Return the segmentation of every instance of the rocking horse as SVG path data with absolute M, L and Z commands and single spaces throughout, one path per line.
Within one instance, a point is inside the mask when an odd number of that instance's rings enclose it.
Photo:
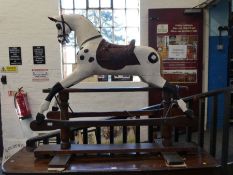
M 50 17 L 48 18 L 54 22 L 58 31 L 58 36 L 57 36 L 59 43 L 64 44 L 69 42 L 68 38 L 71 31 L 75 31 L 77 42 L 80 48 L 79 52 L 77 54 L 77 68 L 66 78 L 55 84 L 46 98 L 41 105 L 36 117 L 37 122 L 42 122 L 46 117 L 42 114 L 49 108 L 51 101 L 56 94 L 66 88 L 68 88 L 78 83 L 84 79 L 93 75 L 137 75 L 145 82 L 152 86 L 162 88 L 165 92 L 172 93 L 176 99 L 176 102 L 181 110 L 189 116 L 191 116 L 192 111 L 187 108 L 186 104 L 183 100 L 178 98 L 178 92 L 179 86 L 171 84 L 162 77 L 160 73 L 160 59 L 158 54 L 153 48 L 145 46 L 135 46 L 135 42 L 133 39 L 129 45 L 118 45 L 107 42 L 100 34 L 90 21 L 83 16 L 75 14 L 77 15 L 63 15 L 54 18 Z

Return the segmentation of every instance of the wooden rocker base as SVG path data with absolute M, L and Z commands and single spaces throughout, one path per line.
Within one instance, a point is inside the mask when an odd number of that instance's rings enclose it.
M 195 152 L 199 149 L 198 148 L 197 146 L 191 143 L 179 143 L 175 144 L 172 146 L 161 146 L 160 144 L 156 143 L 137 143 L 133 144 L 85 144 L 81 145 L 75 144 L 71 144 L 71 147 L 68 149 L 61 149 L 61 148 L 60 144 L 48 145 L 42 145 L 35 149 L 34 152 L 35 157 L 39 158 L 42 157 L 53 156 L 61 154 L 67 154 L 71 155 L 76 154 L 76 155 L 89 154 L 112 153 L 116 154 L 143 153 L 150 153 L 171 152 Z

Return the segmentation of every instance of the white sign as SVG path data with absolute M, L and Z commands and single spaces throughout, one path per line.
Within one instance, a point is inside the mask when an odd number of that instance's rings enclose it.
M 181 59 L 186 59 L 187 57 L 187 45 L 168 45 L 169 49 L 168 56 L 168 58 Z
M 163 34 L 168 33 L 168 24 L 158 24 L 157 27 L 157 34 Z
M 32 69 L 32 81 L 49 81 L 48 73 L 48 69 Z

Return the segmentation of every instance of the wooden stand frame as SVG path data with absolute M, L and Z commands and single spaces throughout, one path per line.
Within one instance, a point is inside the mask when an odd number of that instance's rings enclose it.
M 181 175 L 188 174 L 192 175 L 197 174 L 202 175 L 209 174 L 220 175 L 223 169 L 225 171 L 227 166 L 228 144 L 229 124 L 227 123 L 230 115 L 228 110 L 230 93 L 233 89 L 231 87 L 217 90 L 184 98 L 185 101 L 190 100 L 189 105 L 195 100 L 200 101 L 199 106 L 199 114 L 198 130 L 197 134 L 198 138 L 198 146 L 188 145 L 177 145 L 173 141 L 171 146 L 164 146 L 164 143 L 140 143 L 140 124 L 147 125 L 159 124 L 160 121 L 156 119 L 149 119 L 146 121 L 140 118 L 141 115 L 155 115 L 155 109 L 161 108 L 161 104 L 149 107 L 139 111 L 131 111 L 130 113 L 140 119 L 131 121 L 125 120 L 126 124 L 116 120 L 102 121 L 96 122 L 96 133 L 100 133 L 100 127 L 108 124 L 112 127 L 115 124 L 123 124 L 123 129 L 128 124 L 136 126 L 136 144 L 128 144 L 124 135 L 122 145 L 116 145 L 113 140 L 110 145 L 101 145 L 101 139 L 97 138 L 97 145 L 91 145 L 87 144 L 81 145 L 76 145 L 70 144 L 72 140 L 72 136 L 69 127 L 60 127 L 63 132 L 61 143 L 65 143 L 62 147 L 61 144 L 53 145 L 40 145 L 38 148 L 31 151 L 35 147 L 35 142 L 43 140 L 44 143 L 48 143 L 48 140 L 51 136 L 60 139 L 57 134 L 52 133 L 45 137 L 38 137 L 32 138 L 27 141 L 27 146 L 18 152 L 3 164 L 3 172 L 6 174 L 50 174 L 48 170 L 48 164 L 53 168 L 54 165 L 52 160 L 61 159 L 54 168 L 63 166 L 67 169 L 63 173 L 72 174 L 109 174 L 113 175 L 120 174 L 134 175 L 145 174 L 151 175 L 153 174 L 166 175 L 164 174 Z M 216 96 L 220 94 L 224 94 L 226 108 L 225 111 L 223 138 L 223 151 L 221 164 L 216 161 L 211 155 L 215 155 L 216 147 L 216 118 L 217 109 L 213 107 L 212 114 L 210 139 L 210 154 L 202 150 L 204 139 L 203 127 L 204 128 L 203 116 L 205 108 L 204 98 L 213 96 L 213 106 L 217 107 L 217 100 Z M 104 113 L 98 112 L 90 113 L 68 113 L 68 97 L 66 93 L 75 92 L 106 92 L 106 89 L 95 90 L 71 89 L 64 91 L 66 102 L 61 109 L 67 111 L 63 113 L 69 118 L 74 117 L 95 116 L 109 116 L 119 116 L 122 120 L 128 112 L 112 112 Z M 172 151 L 182 153 L 186 150 L 188 154 L 180 154 L 185 160 L 185 167 L 179 167 L 167 166 L 163 158 L 156 151 Z M 192 119 L 182 118 L 175 123 L 171 116 L 170 120 L 166 120 L 166 125 L 175 124 L 175 126 L 185 126 L 189 128 L 197 125 L 189 122 L 194 120 Z M 54 121 L 60 118 L 60 112 L 49 112 L 47 116 L 49 121 L 52 117 Z M 190 143 L 192 136 L 192 129 L 188 129 L 187 140 Z M 81 122 L 78 126 L 88 127 L 93 126 L 88 122 Z M 126 91 L 125 89 L 109 89 L 109 92 L 113 92 Z M 46 129 L 50 130 L 51 128 L 47 126 L 39 129 Z M 61 174 L 61 172 L 50 172 L 53 174 Z M 77 156 L 69 156 L 69 154 L 77 154 Z M 128 91 L 135 91 L 135 89 L 131 89 Z M 125 154 L 122 156 L 122 150 Z M 179 139 L 175 136 L 176 141 Z M 102 154 L 107 156 L 101 156 Z M 43 157 L 49 155 L 49 157 Z M 184 149 L 185 147 L 189 149 Z M 40 126 L 35 127 L 39 128 Z
M 62 127 L 60 132 L 61 136 L 61 145 L 43 145 L 34 150 L 35 157 L 39 158 L 41 157 L 54 156 L 56 160 L 58 155 L 70 155 L 77 154 L 75 155 L 90 154 L 99 154 L 103 153 L 108 154 L 119 154 L 144 153 L 142 154 L 149 153 L 174 152 L 193 152 L 197 151 L 197 146 L 193 144 L 189 143 L 184 143 L 178 144 L 180 143 L 173 144 L 172 139 L 172 126 L 168 121 L 171 114 L 171 107 L 172 103 L 171 99 L 173 98 L 172 94 L 168 94 L 167 92 L 163 92 L 163 96 L 164 100 L 162 106 L 163 104 L 163 119 L 161 124 L 161 128 L 162 142 L 148 143 L 139 143 L 140 141 L 136 139 L 138 141 L 134 144 L 122 144 L 114 145 L 116 144 L 104 145 L 78 145 L 72 144 L 71 146 L 72 135 L 69 127 Z M 69 91 L 65 90 L 59 93 L 60 103 L 60 120 L 64 121 L 68 121 L 71 114 L 68 112 L 69 104 L 68 102 L 69 98 Z M 140 127 L 140 123 L 133 123 L 139 131 Z M 182 121 L 178 122 L 182 126 L 187 125 L 188 122 L 184 123 Z M 136 120 L 141 121 L 139 116 L 136 115 Z M 126 112 L 126 114 L 131 115 L 131 112 Z M 101 126 L 105 126 L 104 121 L 102 124 Z M 193 122 L 190 118 L 189 122 Z M 121 125 L 124 125 L 123 120 Z M 68 163 L 65 160 L 64 164 Z M 146 112 L 142 110 L 141 113 Z M 130 122 L 126 120 L 125 123 Z M 94 121 L 89 121 L 90 123 Z M 117 124 L 117 120 L 115 123 Z M 90 114 L 91 113 L 85 113 Z

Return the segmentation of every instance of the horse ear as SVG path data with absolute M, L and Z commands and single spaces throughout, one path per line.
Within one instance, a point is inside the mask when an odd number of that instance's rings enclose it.
M 58 21 L 54 18 L 50 17 L 47 18 L 54 22 L 56 22 Z

